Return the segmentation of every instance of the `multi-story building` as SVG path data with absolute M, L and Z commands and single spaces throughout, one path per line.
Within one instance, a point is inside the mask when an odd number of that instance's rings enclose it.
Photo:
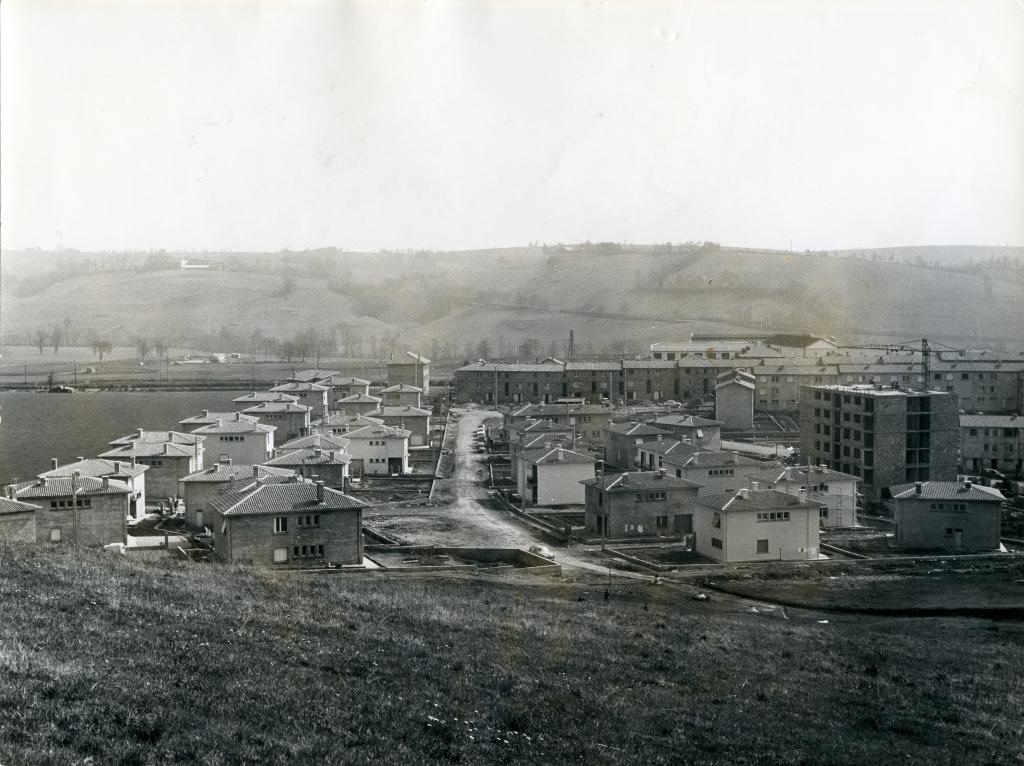
M 256 417 L 262 422 L 276 427 L 275 440 L 285 441 L 305 435 L 309 432 L 311 420 L 311 410 L 308 406 L 289 401 L 267 401 L 258 403 L 243 410 L 243 414 Z
M 308 447 L 297 449 L 290 449 L 264 463 L 265 467 L 290 470 L 300 477 L 307 479 L 317 479 L 323 481 L 330 488 L 344 489 L 349 475 L 348 467 L 353 457 L 345 452 L 332 449 L 326 450 L 319 447 Z
M 548 506 L 582 504 L 584 500 L 584 489 L 580 482 L 594 477 L 596 461 L 593 457 L 561 447 L 548 445 L 538 449 L 521 452 L 517 457 L 519 464 L 517 471 L 517 491 L 525 506 Z
M 820 503 L 775 490 L 750 490 L 743 488 L 733 491 L 699 498 L 695 521 L 696 549 L 698 553 L 720 563 L 781 560 L 813 560 L 818 558 Z
M 198 428 L 202 426 L 213 424 L 220 420 L 230 420 L 239 419 L 254 423 L 259 422 L 258 418 L 240 413 L 235 411 L 229 412 L 223 412 L 204 410 L 200 415 L 192 416 L 179 421 L 179 425 L 187 432 L 193 432 Z
M 1024 418 L 1018 415 L 961 415 L 959 419 L 960 427 L 960 465 L 964 473 L 976 474 L 985 469 L 993 469 L 1013 478 L 1022 478 L 1022 452 L 1024 445 Z
M 806 387 L 800 400 L 801 456 L 811 464 L 828 466 L 834 470 L 855 476 L 861 481 L 862 493 L 867 501 L 879 502 L 884 488 L 905 482 L 956 480 L 958 462 L 957 455 L 960 436 L 956 396 L 945 392 L 912 390 L 894 387 L 825 385 Z
M 411 447 L 430 446 L 430 411 L 414 406 L 402 405 L 384 406 L 367 413 L 369 417 L 382 421 L 385 425 L 394 426 L 408 430 L 410 434 L 409 443 Z
M 715 418 L 722 423 L 722 428 L 732 431 L 752 431 L 754 427 L 753 415 L 754 411 L 756 380 L 754 375 L 742 370 L 729 370 L 718 375 L 715 384 Z
M 289 382 L 269 389 L 271 393 L 282 393 L 297 397 L 298 403 L 310 408 L 310 415 L 312 419 L 322 417 L 328 412 L 328 394 L 331 390 L 329 386 L 308 382 Z
M 750 490 L 768 489 L 781 491 L 799 497 L 805 497 L 820 504 L 820 525 L 824 528 L 854 527 L 857 523 L 857 477 L 832 470 L 826 466 L 778 466 L 747 474 Z
M 146 431 L 140 428 L 136 433 L 110 442 L 113 448 L 100 454 L 99 457 L 122 463 L 136 463 L 149 467 L 146 476 L 146 491 L 151 498 L 166 498 L 177 497 L 179 493 L 178 480 L 200 469 L 204 466 L 204 436 L 173 431 Z
M 185 520 L 192 528 L 201 530 L 212 522 L 209 509 L 210 502 L 220 491 L 233 483 L 247 484 L 256 479 L 270 482 L 287 480 L 296 474 L 291 470 L 253 465 L 243 465 L 225 462 L 212 465 L 181 479 L 180 485 L 185 508 Z
M 223 561 L 261 566 L 298 566 L 357 565 L 362 563 L 362 502 L 345 494 L 325 487 L 322 482 L 313 483 L 303 482 L 272 483 L 255 480 L 240 487 L 231 485 L 209 502 L 213 523 L 215 555 Z
M 422 388 L 408 384 L 400 383 L 381 389 L 380 394 L 383 405 L 388 406 L 404 406 L 421 407 Z
M 129 504 L 129 516 L 134 518 L 146 514 L 146 474 L 149 470 L 148 466 L 130 461 L 107 460 L 99 458 L 88 459 L 80 457 L 74 462 L 62 465 L 54 457 L 52 469 L 40 474 L 39 478 L 69 477 L 76 473 L 80 476 L 100 479 L 109 478 L 123 483 L 130 489 Z
M 336 375 L 329 380 L 321 383 L 331 387 L 331 398 L 336 400 L 353 395 L 369 395 L 370 381 L 356 377 L 350 376 Z
M 410 434 L 409 430 L 382 425 L 369 425 L 346 432 L 345 436 L 349 441 L 348 450 L 351 455 L 350 472 L 352 476 L 359 477 L 364 475 L 375 476 L 399 475 L 409 473 L 409 440 Z
M 701 485 L 700 496 L 725 493 L 745 487 L 746 483 L 745 474 L 755 469 L 769 467 L 766 463 L 729 451 L 706 450 L 699 447 L 683 443 L 675 449 L 662 452 L 652 451 L 647 461 L 656 461 L 658 467 L 666 469 L 669 473 Z M 642 446 L 641 451 L 646 451 L 648 447 L 657 447 L 661 445 L 654 443 Z
M 667 535 L 689 534 L 693 532 L 693 521 L 699 486 L 692 482 L 674 477 L 662 470 L 603 475 L 581 481 L 585 488 L 585 524 L 587 531 L 593 535 L 611 538 L 648 537 Z
M 605 460 L 608 465 L 625 470 L 634 469 L 640 465 L 640 448 L 645 443 L 670 438 L 671 434 L 667 431 L 642 423 L 632 421 L 620 423 L 612 423 L 606 426 Z
M 253 465 L 262 463 L 273 456 L 275 426 L 255 422 L 240 413 L 232 413 L 229 419 L 219 419 L 213 423 L 197 427 L 191 432 L 207 438 L 205 443 L 207 460 L 219 462 L 226 459 L 234 463 Z
M 406 384 L 420 388 L 425 396 L 430 394 L 430 364 L 431 360 L 409 350 L 405 355 L 389 362 L 387 366 L 389 385 Z
M 351 394 L 335 401 L 334 406 L 334 410 L 349 415 L 354 415 L 367 414 L 381 406 L 382 402 L 381 398 L 367 394 Z

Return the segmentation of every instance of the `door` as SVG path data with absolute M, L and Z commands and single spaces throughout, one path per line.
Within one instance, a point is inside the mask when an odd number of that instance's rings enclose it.
M 363 459 L 359 458 L 353 458 L 350 462 L 349 466 L 351 475 L 354 477 L 361 477 L 363 474 Z
M 692 514 L 676 514 L 674 517 L 674 525 L 673 530 L 675 533 L 686 534 L 691 534 L 693 531 L 693 518 Z
M 954 529 L 954 549 L 963 549 L 963 529 Z
M 399 456 L 399 458 L 388 458 L 388 468 L 389 474 L 393 475 L 402 473 L 402 460 Z

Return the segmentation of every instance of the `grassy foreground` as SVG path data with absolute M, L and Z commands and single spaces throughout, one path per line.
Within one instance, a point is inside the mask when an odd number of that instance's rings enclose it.
M 103 552 L 0 547 L 0 764 L 75 763 L 657 763 L 1024 763 L 1024 626 L 975 620 L 871 619 L 807 613 L 770 616 L 725 598 L 701 604 L 673 586 L 622 585 L 603 603 L 603 586 L 545 580 L 342 576 L 310 578 L 132 559 Z

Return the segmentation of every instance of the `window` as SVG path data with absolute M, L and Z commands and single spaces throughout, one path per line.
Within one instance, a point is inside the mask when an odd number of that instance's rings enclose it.
M 666 515 L 656 516 L 656 528 L 661 529 L 666 529 L 668 526 L 668 516 Z
M 717 528 L 721 528 L 721 514 L 718 512 L 714 513 L 712 526 L 717 529 Z
M 712 547 L 718 549 L 722 549 L 722 542 L 720 538 L 711 538 L 711 543 Z
M 55 543 L 61 542 L 62 538 L 62 531 L 60 527 L 50 529 L 49 537 L 49 541 Z
M 274 518 L 274 534 L 286 533 L 288 529 L 288 519 L 284 516 L 279 516 Z
M 790 520 L 790 511 L 774 511 L 772 512 L 758 512 L 757 517 L 757 522 L 765 522 L 786 521 Z
M 768 539 L 758 539 L 756 542 L 756 552 L 759 554 L 765 554 L 769 552 L 769 543 Z
M 288 559 L 288 549 L 283 547 L 281 548 L 275 548 L 273 552 L 273 563 L 287 563 Z

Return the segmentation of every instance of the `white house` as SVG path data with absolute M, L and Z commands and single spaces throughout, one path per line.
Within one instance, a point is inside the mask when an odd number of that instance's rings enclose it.
M 694 523 L 697 553 L 721 563 L 782 560 L 813 560 L 818 558 L 820 503 L 775 490 L 739 490 L 699 498 Z
M 403 383 L 399 383 L 380 390 L 381 397 L 385 406 L 398 406 L 405 405 L 415 407 L 420 407 L 423 389 L 419 387 Z
M 522 452 L 518 455 L 517 490 L 525 505 L 544 506 L 567 505 L 583 505 L 585 497 L 584 487 L 580 482 L 595 477 L 595 458 L 558 446 L 549 445 L 540 449 Z
M 430 410 L 408 405 L 396 405 L 394 406 L 384 406 L 368 413 L 369 417 L 381 420 L 386 425 L 399 427 L 410 431 L 410 447 L 430 446 Z
M 243 465 L 231 463 L 218 463 L 184 477 L 180 481 L 181 492 L 185 506 L 186 522 L 193 528 L 201 530 L 212 522 L 209 512 L 209 502 L 222 489 L 232 484 L 249 480 L 282 481 L 295 474 L 291 470 L 253 465 Z
M 234 463 L 253 465 L 261 464 L 273 456 L 275 426 L 254 422 L 239 413 L 233 413 L 233 417 L 196 428 L 193 433 L 206 437 L 206 448 L 209 461 L 219 462 L 226 459 Z
M 408 430 L 382 425 L 369 425 L 349 431 L 345 435 L 349 441 L 348 450 L 352 458 L 349 467 L 350 475 L 355 477 L 366 475 L 389 476 L 409 473 L 409 440 L 410 434 Z
M 803 494 L 822 505 L 820 509 L 820 526 L 826 528 L 857 526 L 857 489 L 858 477 L 833 470 L 825 466 L 775 466 L 747 474 L 749 488 L 753 490 L 774 489 L 799 497 Z

